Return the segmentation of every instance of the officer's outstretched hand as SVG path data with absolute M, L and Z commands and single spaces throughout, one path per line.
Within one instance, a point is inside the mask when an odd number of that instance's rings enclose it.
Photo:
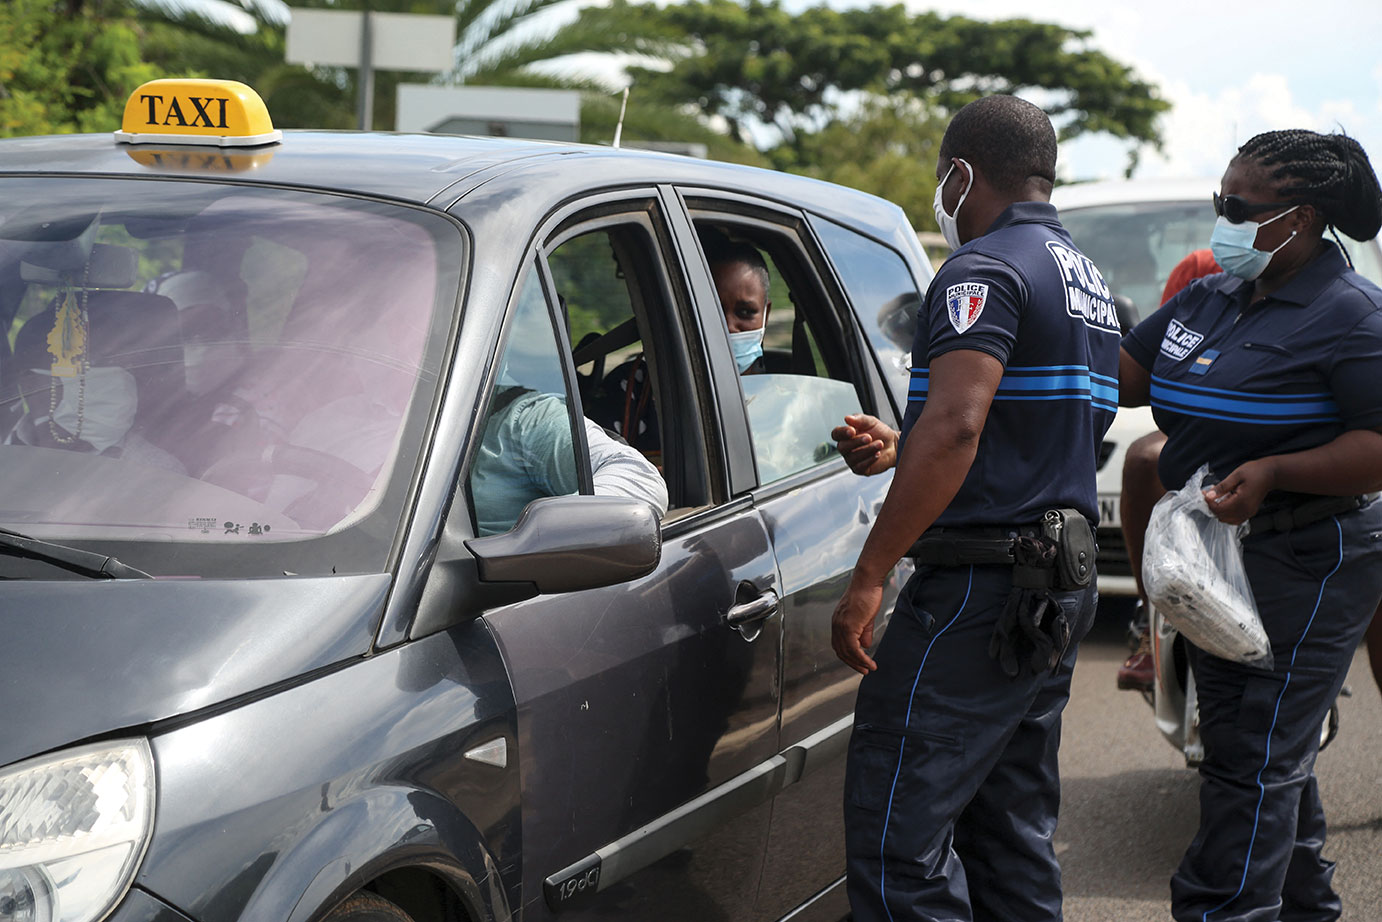
M 832 619 L 832 647 L 839 658 L 848 666 L 865 675 L 877 668 L 876 664 L 866 651 L 873 641 L 875 619 L 881 606 L 883 590 L 882 585 L 858 585 L 853 580 L 845 594 L 837 604 Z
M 899 433 L 890 426 L 873 416 L 861 413 L 845 416 L 845 425 L 833 428 L 831 438 L 836 441 L 838 450 L 855 473 L 866 476 L 881 473 L 892 468 L 896 464 Z
M 1231 525 L 1241 524 L 1257 513 L 1267 493 L 1273 488 L 1275 479 L 1274 465 L 1270 457 L 1246 462 L 1217 483 L 1203 491 L 1208 508 L 1217 519 Z

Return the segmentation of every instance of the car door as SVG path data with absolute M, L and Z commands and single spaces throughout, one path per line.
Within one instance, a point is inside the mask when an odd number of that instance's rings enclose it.
M 752 452 L 750 482 L 744 489 L 766 521 L 778 564 L 783 607 L 782 748 L 802 761 L 802 775 L 775 798 L 763 882 L 752 917 L 776 920 L 817 895 L 821 911 L 843 911 L 844 833 L 841 807 L 845 751 L 859 676 L 836 659 L 830 644 L 830 619 L 890 483 L 891 474 L 865 478 L 852 473 L 835 451 L 829 430 L 843 423 L 844 413 L 869 412 L 896 426 L 899 420 L 882 367 L 845 301 L 803 215 L 744 198 L 688 193 L 686 203 L 698 234 L 713 229 L 759 250 L 770 272 L 771 305 L 764 336 L 766 373 L 722 376 L 716 379 L 721 403 L 744 402 Z M 712 287 L 697 290 L 703 315 L 716 315 L 721 310 Z M 884 607 L 885 618 L 907 568 L 892 576 Z
M 553 394 L 568 407 L 576 478 L 588 493 L 592 476 L 581 448 L 582 414 L 625 435 L 666 476 L 671 506 L 663 522 L 661 565 L 648 577 L 604 589 L 539 597 L 484 614 L 505 657 L 517 701 L 521 784 L 524 918 L 596 919 L 618 913 L 628 918 L 676 920 L 738 919 L 756 897 L 771 805 L 753 792 L 767 782 L 758 768 L 776 754 L 781 632 L 777 570 L 765 523 L 748 495 L 731 497 L 725 483 L 726 449 L 705 394 L 705 350 L 690 314 L 684 265 L 675 255 L 658 196 L 652 191 L 587 201 L 551 219 L 514 294 L 489 414 L 514 386 Z M 477 487 L 472 475 L 470 505 L 480 518 L 494 485 Z M 489 514 L 491 530 L 506 517 Z M 633 396 L 640 381 L 651 389 Z

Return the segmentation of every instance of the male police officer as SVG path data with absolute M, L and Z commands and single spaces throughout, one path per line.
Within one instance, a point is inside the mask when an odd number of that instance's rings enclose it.
M 953 117 L 940 147 L 936 209 L 943 233 L 956 249 L 934 279 L 918 318 L 909 404 L 901 435 L 871 416 L 852 416 L 833 434 L 854 471 L 867 475 L 897 465 L 894 481 L 834 616 L 833 645 L 840 658 L 866 676 L 860 686 L 846 782 L 848 888 L 855 922 L 882 920 L 1055 920 L 1061 915 L 1060 875 L 1052 846 L 1059 799 L 1056 747 L 1077 644 L 1094 619 L 1092 522 L 1097 519 L 1095 468 L 1100 442 L 1116 411 L 1119 326 L 1108 289 L 1094 265 L 1077 251 L 1048 201 L 1054 178 L 1057 138 L 1041 109 L 1013 97 L 993 96 L 968 104 Z M 874 659 L 867 653 L 886 575 L 903 555 L 915 557 L 919 568 L 904 589 Z

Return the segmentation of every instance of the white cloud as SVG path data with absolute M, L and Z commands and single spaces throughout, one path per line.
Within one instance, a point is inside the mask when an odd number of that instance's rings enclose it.
M 1329 99 L 1310 109 L 1297 101 L 1289 79 L 1283 74 L 1256 73 L 1240 85 L 1224 87 L 1212 93 L 1194 91 L 1182 81 L 1168 82 L 1162 86 L 1166 96 L 1174 105 L 1172 115 L 1163 122 L 1164 152 L 1147 156 L 1138 176 L 1218 176 L 1239 145 L 1259 132 L 1289 128 L 1306 128 L 1324 132 L 1344 130 L 1364 140 L 1364 134 L 1376 134 L 1379 120 L 1362 112 L 1357 99 Z
M 1382 166 L 1382 62 L 1378 62 L 1377 36 L 1382 33 L 1382 3 L 1359 4 L 1353 0 L 1312 0 L 1309 17 L 1300 17 L 1298 5 L 1281 0 L 1262 0 L 1247 19 L 1238 4 L 1206 3 L 1202 0 L 1161 0 L 1153 5 L 1111 3 L 1106 0 L 1069 0 L 1035 9 L 1021 0 L 907 1 L 913 11 L 928 9 L 985 20 L 1024 17 L 1093 32 L 1089 45 L 1132 67 L 1139 77 L 1157 86 L 1174 108 L 1162 121 L 1163 153 L 1144 152 L 1136 176 L 1219 176 L 1238 145 L 1260 131 L 1297 127 L 1322 131 L 1347 130 Z M 1113 178 L 1122 175 L 1129 145 L 1106 138 L 1081 138 L 1062 147 L 1062 173 L 1070 178 Z

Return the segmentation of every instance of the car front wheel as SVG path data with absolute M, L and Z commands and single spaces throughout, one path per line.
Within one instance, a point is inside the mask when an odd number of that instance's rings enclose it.
M 413 922 L 412 918 L 397 906 L 391 902 L 370 892 L 360 891 L 347 898 L 324 917 L 323 922 Z

